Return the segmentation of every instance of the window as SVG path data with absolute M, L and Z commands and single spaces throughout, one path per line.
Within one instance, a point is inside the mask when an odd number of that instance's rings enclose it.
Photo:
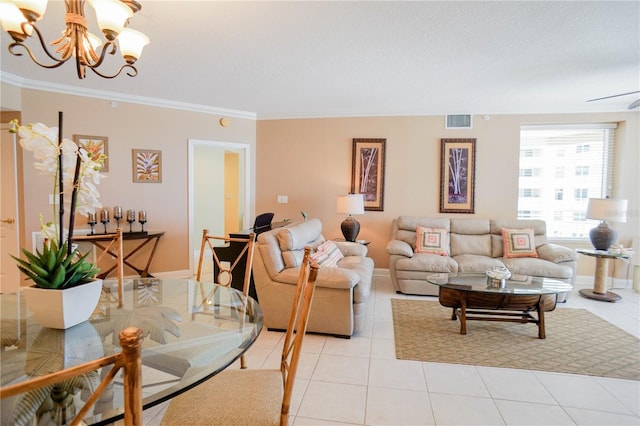
M 590 145 L 586 144 L 582 145 L 577 145 L 575 150 L 576 154 L 588 153 L 590 150 Z
M 575 200 L 584 200 L 588 199 L 588 189 L 586 188 L 576 188 L 575 191 Z
M 556 188 L 555 193 L 555 200 L 558 201 L 562 201 L 563 199 L 563 188 Z
M 539 219 L 547 221 L 547 235 L 557 238 L 587 238 L 590 230 L 597 222 L 585 218 L 588 198 L 603 198 L 607 196 L 613 196 L 615 135 L 616 123 L 591 123 L 593 124 L 521 126 L 520 145 L 518 219 Z
M 588 176 L 589 174 L 589 166 L 587 165 L 577 165 L 575 169 L 575 175 L 578 176 Z

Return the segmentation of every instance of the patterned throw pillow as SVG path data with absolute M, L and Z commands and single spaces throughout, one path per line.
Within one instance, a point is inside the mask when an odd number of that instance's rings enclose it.
M 435 254 L 443 256 L 448 256 L 448 234 L 446 229 L 418 227 L 416 233 L 417 234 L 416 247 L 415 251 L 418 253 L 422 253 Z
M 316 251 L 310 254 L 310 256 L 319 266 L 324 267 L 337 267 L 338 261 L 344 257 L 342 253 L 336 244 L 332 241 L 328 240 L 323 243 L 317 247 Z
M 535 245 L 533 229 L 512 229 L 502 228 L 504 258 L 532 257 L 536 258 L 538 257 Z

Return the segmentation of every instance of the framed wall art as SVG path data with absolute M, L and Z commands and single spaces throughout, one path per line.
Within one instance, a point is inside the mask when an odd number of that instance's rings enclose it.
M 476 139 L 441 139 L 441 182 L 440 213 L 474 213 L 475 183 L 475 147 Z
M 133 177 L 133 182 L 152 183 L 160 183 L 162 180 L 162 153 L 160 150 L 132 149 Z
M 103 136 L 77 135 L 73 135 L 73 141 L 77 144 L 79 148 L 83 149 L 93 156 L 103 154 L 106 156 L 101 172 L 109 172 L 108 144 L 108 138 Z
M 364 194 L 364 205 L 366 211 L 383 211 L 384 203 L 384 185 L 385 163 L 385 147 L 386 139 L 353 139 L 352 168 L 352 174 L 351 193 L 359 193 Z

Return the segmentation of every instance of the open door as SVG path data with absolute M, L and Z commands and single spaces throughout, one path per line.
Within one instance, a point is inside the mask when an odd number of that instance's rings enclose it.
M 250 204 L 249 198 L 250 190 L 249 168 L 250 160 L 250 144 L 241 144 L 189 139 L 189 231 L 190 263 L 192 273 L 196 270 L 196 261 L 199 257 L 200 244 L 203 229 L 208 229 L 212 235 L 223 236 L 239 230 L 249 228 Z

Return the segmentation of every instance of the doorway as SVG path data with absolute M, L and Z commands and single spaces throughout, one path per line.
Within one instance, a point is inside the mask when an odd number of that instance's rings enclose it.
M 189 139 L 188 169 L 189 173 L 189 262 L 192 274 L 196 269 L 203 229 L 209 229 L 211 234 L 223 236 L 249 227 L 250 201 L 250 145 L 234 143 Z
M 20 256 L 19 243 L 19 206 L 17 175 L 18 168 L 16 142 L 15 135 L 9 132 L 10 127 L 9 123 L 2 123 L 2 133 L 0 149 L 0 162 L 1 166 L 0 183 L 2 190 L 0 201 L 0 293 L 14 293 L 18 291 L 20 286 L 20 274 L 15 262 L 9 255 Z

